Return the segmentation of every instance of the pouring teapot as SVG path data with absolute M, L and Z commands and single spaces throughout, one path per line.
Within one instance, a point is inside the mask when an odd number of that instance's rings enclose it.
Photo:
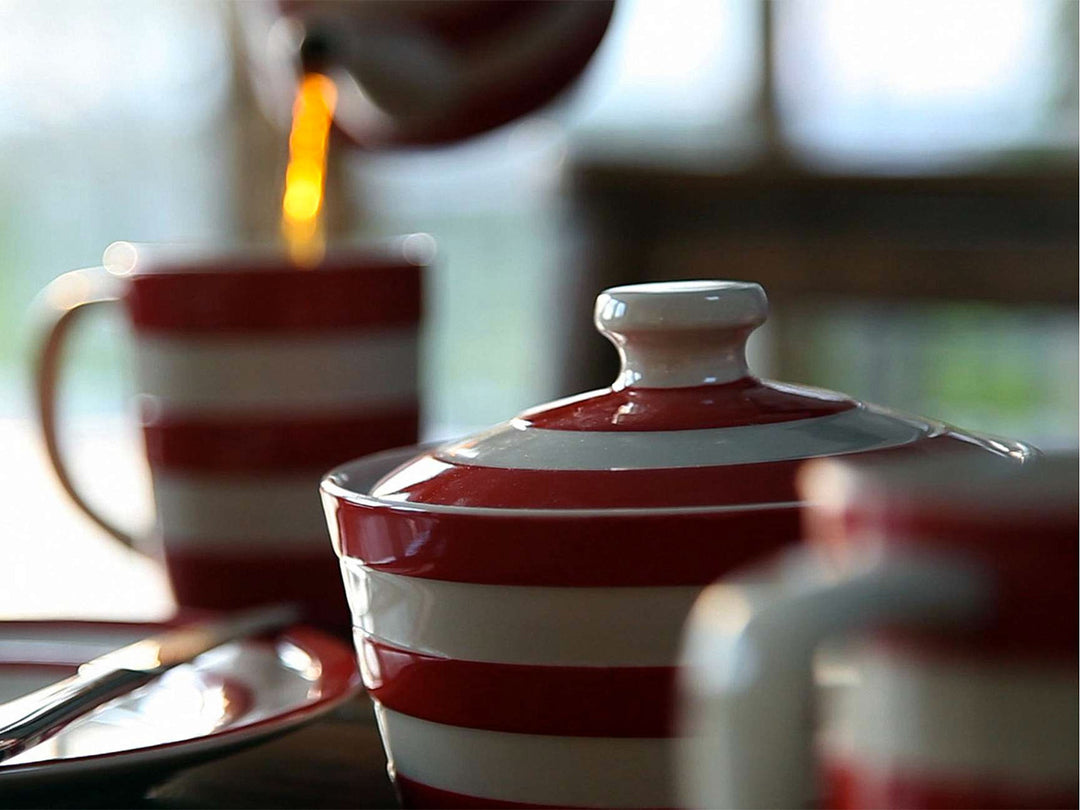
M 569 86 L 585 68 L 603 38 L 612 15 L 614 0 L 457 0 L 453 2 L 366 0 L 282 0 L 272 3 L 240 4 L 261 102 L 273 117 L 286 122 L 295 96 L 297 68 L 334 74 L 338 87 L 335 123 L 345 138 L 364 148 L 441 144 L 465 139 L 509 122 L 547 104 Z

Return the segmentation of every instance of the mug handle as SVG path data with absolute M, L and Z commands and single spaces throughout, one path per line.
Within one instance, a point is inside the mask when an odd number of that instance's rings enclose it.
M 910 626 L 958 626 L 982 616 L 991 596 L 987 581 L 970 567 L 936 557 L 912 556 L 861 560 L 839 570 L 817 548 L 800 547 L 787 552 L 775 563 L 755 570 L 747 576 L 709 587 L 696 604 L 690 618 L 684 647 L 682 732 L 679 762 L 683 806 L 719 808 L 792 808 L 812 806 L 817 796 L 812 746 L 814 711 L 813 657 L 816 646 L 829 637 L 897 622 Z
M 39 297 L 37 318 L 44 334 L 40 341 L 35 363 L 35 404 L 46 451 L 60 485 L 75 504 L 97 525 L 129 548 L 136 548 L 134 538 L 108 520 L 89 503 L 78 490 L 70 473 L 70 469 L 57 439 L 56 403 L 61 359 L 71 328 L 82 314 L 101 305 L 116 303 L 123 295 L 123 281 L 101 267 L 74 270 L 60 276 L 48 284 Z

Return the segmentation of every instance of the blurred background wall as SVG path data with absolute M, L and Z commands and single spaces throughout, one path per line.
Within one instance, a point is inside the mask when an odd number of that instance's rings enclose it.
M 752 347 L 759 373 L 842 390 L 860 397 L 1054 448 L 1077 444 L 1077 4 L 1071 0 L 876 0 L 619 0 L 610 32 L 583 80 L 560 103 L 528 119 L 452 148 L 373 155 L 340 150 L 332 156 L 328 214 L 337 239 L 428 230 L 439 242 L 438 266 L 430 278 L 424 370 L 427 432 L 440 437 L 509 417 L 522 407 L 611 381 L 615 354 L 590 328 L 591 300 L 602 286 L 639 280 L 712 276 L 759 280 L 768 287 L 775 314 Z M 27 311 L 36 290 L 65 269 L 96 264 L 112 240 L 226 242 L 275 240 L 287 134 L 258 107 L 233 4 L 201 0 L 4 1 L 0 5 L 0 425 L 29 449 L 28 364 L 34 333 Z M 138 456 L 121 450 L 139 441 L 127 414 L 128 358 L 120 319 L 100 318 L 77 342 L 63 401 L 92 486 L 130 494 L 119 507 L 129 519 L 145 512 Z M 24 480 L 19 464 L 8 461 L 4 482 Z

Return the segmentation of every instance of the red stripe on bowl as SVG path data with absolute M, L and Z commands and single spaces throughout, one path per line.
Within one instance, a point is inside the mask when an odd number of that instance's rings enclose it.
M 220 333 L 304 332 L 418 324 L 421 312 L 421 268 L 398 259 L 382 259 L 365 259 L 362 266 L 341 263 L 307 270 L 273 265 L 263 268 L 228 265 L 220 270 L 164 267 L 133 276 L 127 299 L 135 332 Z
M 602 667 L 538 666 L 454 660 L 405 650 L 362 635 L 357 631 L 357 644 L 366 687 L 380 703 L 398 712 L 442 724 L 516 733 L 598 737 L 667 737 L 672 731 L 676 667 Z
M 157 469 L 221 473 L 275 472 L 325 469 L 349 459 L 381 450 L 410 444 L 416 441 L 419 423 L 419 408 L 415 404 L 383 412 L 363 412 L 325 416 L 279 417 L 255 415 L 196 417 L 173 417 L 164 415 L 144 424 L 143 429 L 149 463 Z
M 998 777 L 989 776 L 983 779 L 958 773 L 955 777 L 895 771 L 881 773 L 880 769 L 854 762 L 841 762 L 835 760 L 824 766 L 826 799 L 822 806 L 842 810 L 855 810 L 859 808 L 925 808 L 929 810 L 955 808 L 982 808 L 986 810 L 1009 810 L 1013 808 L 1060 808 L 1077 807 L 1080 796 L 1075 788 L 1058 785 L 1043 786 L 1012 784 Z
M 227 551 L 229 544 L 221 543 L 224 550 L 184 549 L 171 545 L 165 540 L 165 562 L 176 600 L 181 607 L 215 610 L 234 610 L 272 602 L 298 602 L 303 609 L 305 619 L 345 637 L 350 633 L 350 616 L 337 561 L 331 553 L 296 552 L 276 549 L 261 551 L 256 548 L 245 551 Z
M 402 806 L 408 808 L 457 808 L 483 810 L 487 808 L 549 808 L 555 806 L 505 801 L 478 797 L 436 788 L 413 780 L 397 772 L 394 776 L 395 785 L 401 799 Z M 575 808 L 564 805 L 558 805 L 566 810 L 575 810 Z
M 487 584 L 555 586 L 638 586 L 705 585 L 734 569 L 797 541 L 801 537 L 798 505 L 722 512 L 616 515 L 598 513 L 585 519 L 553 512 L 545 515 L 517 515 L 511 510 L 498 514 L 438 513 L 364 505 L 328 498 L 338 554 L 357 559 L 375 570 L 423 578 Z
M 567 805 L 546 805 L 506 801 L 497 799 L 477 797 L 436 788 L 414 780 L 399 773 L 393 777 L 404 808 L 474 808 L 478 810 L 489 808 L 563 808 L 563 810 L 586 810 L 582 807 Z M 653 810 L 663 810 L 658 807 Z

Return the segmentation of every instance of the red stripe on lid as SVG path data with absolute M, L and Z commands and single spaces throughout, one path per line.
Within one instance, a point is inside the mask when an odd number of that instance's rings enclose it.
M 785 503 L 800 500 L 795 487 L 797 473 L 807 458 L 780 461 L 695 467 L 598 470 L 540 470 L 474 466 L 440 461 L 423 468 L 424 477 L 402 476 L 404 483 L 386 494 L 380 486 L 379 497 L 410 503 L 509 509 L 583 509 L 697 507 Z M 968 446 L 955 436 L 944 434 L 889 448 L 847 454 L 843 457 L 862 455 L 887 456 L 940 452 Z
M 835 414 L 855 407 L 855 402 L 841 395 L 822 390 L 765 383 L 751 376 L 730 383 L 677 388 L 646 388 L 635 386 L 618 390 L 606 389 L 559 401 L 524 413 L 518 418 L 529 426 L 554 430 L 579 431 L 647 431 L 705 429 L 786 422 Z

